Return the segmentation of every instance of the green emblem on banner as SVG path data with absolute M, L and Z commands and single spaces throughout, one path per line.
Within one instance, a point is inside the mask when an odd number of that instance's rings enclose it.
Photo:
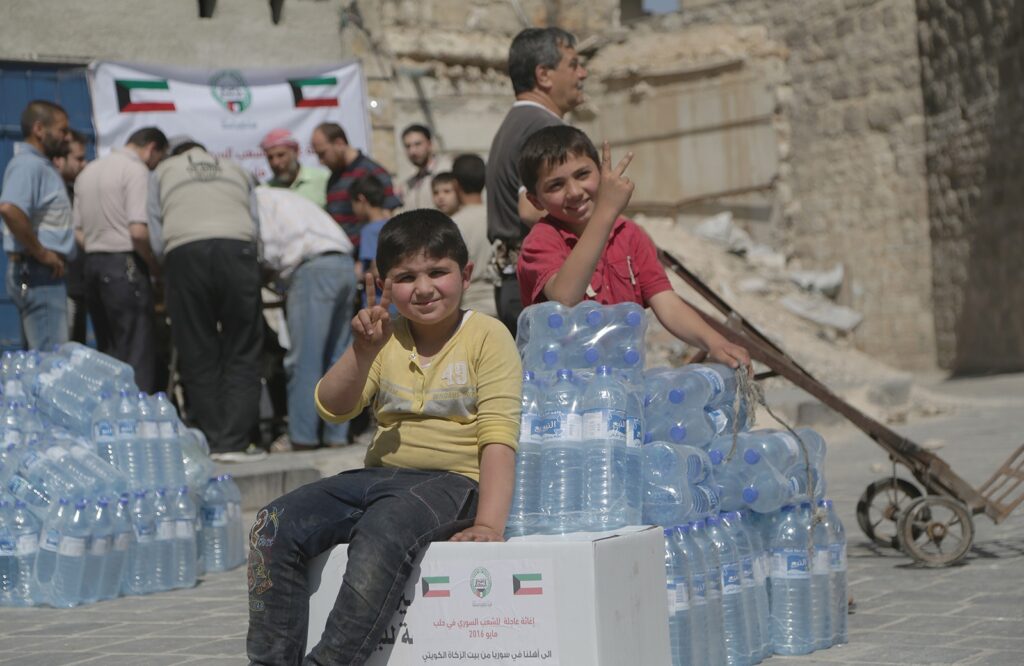
M 252 99 L 251 92 L 241 73 L 236 70 L 222 70 L 214 74 L 209 81 L 212 96 L 227 110 L 232 113 L 242 113 L 250 106 Z
M 471 589 L 474 595 L 482 599 L 490 593 L 492 586 L 492 580 L 489 572 L 486 568 L 480 567 L 473 570 L 469 581 Z

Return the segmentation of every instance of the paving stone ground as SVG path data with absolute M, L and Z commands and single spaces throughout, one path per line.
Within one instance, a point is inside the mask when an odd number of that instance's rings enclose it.
M 829 443 L 826 478 L 849 535 L 850 591 L 856 601 L 856 612 L 850 616 L 850 644 L 797 658 L 774 657 L 768 662 L 777 665 L 927 665 L 938 664 L 1020 666 L 1024 661 L 1024 508 L 997 526 L 983 516 L 976 517 L 974 547 L 963 565 L 944 569 L 920 569 L 904 554 L 874 546 L 859 530 L 854 517 L 856 501 L 869 483 L 886 475 L 889 468 L 884 451 L 857 430 L 844 425 L 824 432 Z M 118 666 L 243 665 L 246 617 L 244 568 L 229 572 L 205 576 L 195 588 L 140 597 L 122 598 L 77 609 L 0 609 L 0 664 L 47 666 L 86 664 Z M 1024 438 L 1024 374 L 940 382 L 931 388 L 963 402 L 958 412 L 914 419 L 896 429 L 918 443 L 927 441 L 943 445 L 935 452 L 974 487 L 979 487 Z

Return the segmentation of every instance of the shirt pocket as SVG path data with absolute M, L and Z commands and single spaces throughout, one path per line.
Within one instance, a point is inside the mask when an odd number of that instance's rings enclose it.
M 624 256 L 608 260 L 604 288 L 610 297 L 608 303 L 633 302 L 643 305 L 640 281 L 635 270 L 635 265 L 631 257 Z

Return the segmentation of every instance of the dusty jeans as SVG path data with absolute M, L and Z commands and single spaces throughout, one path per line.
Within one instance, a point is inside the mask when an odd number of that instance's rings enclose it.
M 349 471 L 301 487 L 268 504 L 259 512 L 251 532 L 248 571 L 250 621 L 247 639 L 247 652 L 252 665 L 275 666 L 310 664 L 339 666 L 363 664 L 376 648 L 395 611 L 417 556 L 430 541 L 443 540 L 472 523 L 477 503 L 477 483 L 456 473 L 387 468 L 369 468 Z M 348 562 L 342 586 L 319 643 L 304 660 L 308 617 L 307 565 L 310 560 L 339 543 L 348 543 Z

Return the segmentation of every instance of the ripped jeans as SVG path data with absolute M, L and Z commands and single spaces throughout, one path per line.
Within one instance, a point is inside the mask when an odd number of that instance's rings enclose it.
M 389 468 L 367 468 L 348 471 L 301 487 L 268 504 L 258 514 L 251 531 L 248 570 L 249 602 L 248 656 L 252 665 L 269 666 L 363 664 L 376 648 L 397 607 L 416 558 L 430 541 L 444 540 L 472 524 L 477 504 L 477 482 L 456 473 Z M 307 564 L 311 559 L 340 543 L 348 543 L 348 562 L 341 588 L 320 641 L 304 659 L 307 634 L 308 608 Z

